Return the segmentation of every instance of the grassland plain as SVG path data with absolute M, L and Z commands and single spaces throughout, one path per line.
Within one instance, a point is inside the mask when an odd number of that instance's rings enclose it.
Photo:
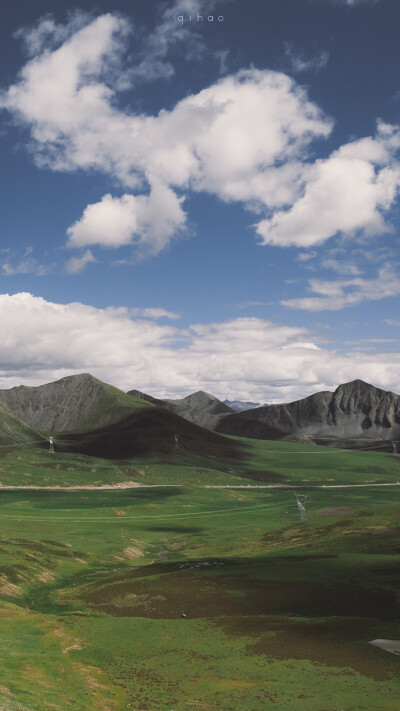
M 372 487 L 400 479 L 400 457 L 385 454 L 336 450 L 299 444 L 251 441 L 234 467 L 215 461 L 211 469 L 185 459 L 163 462 L 151 457 L 133 461 L 107 461 L 78 455 L 55 454 L 27 447 L 3 449 L 0 478 L 3 485 L 100 485 L 134 481 L 172 486 L 97 491 L 0 490 L 0 710 L 17 711 L 51 708 L 66 711 L 190 711 L 262 711 L 266 709 L 295 711 L 397 711 L 400 688 L 400 658 L 369 644 L 375 638 L 400 639 L 399 583 L 400 579 L 400 487 Z M 286 486 L 300 486 L 309 496 L 306 521 L 300 522 L 294 494 Z M 328 486 L 368 483 L 369 487 L 338 489 Z M 271 490 L 247 486 L 269 483 L 282 485 Z M 209 485 L 234 486 L 238 488 L 205 488 Z

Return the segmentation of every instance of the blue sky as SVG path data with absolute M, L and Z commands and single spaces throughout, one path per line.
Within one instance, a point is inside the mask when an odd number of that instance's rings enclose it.
M 96 2 L 3 2 L 0 51 L 0 144 L 1 200 L 0 309 L 4 338 L 0 348 L 0 386 L 38 384 L 84 370 L 125 389 L 138 388 L 159 396 L 182 396 L 201 388 L 220 396 L 272 402 L 287 401 L 358 377 L 400 393 L 399 236 L 400 140 L 399 7 L 397 0 L 194 0 Z

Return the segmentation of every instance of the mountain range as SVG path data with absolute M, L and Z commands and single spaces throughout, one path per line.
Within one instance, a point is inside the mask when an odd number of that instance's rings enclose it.
M 63 378 L 55 382 L 35 387 L 22 386 L 0 391 L 0 441 L 4 432 L 4 445 L 43 439 L 52 435 L 56 438 L 56 449 L 112 459 L 152 456 L 161 456 L 166 459 L 185 461 L 185 456 L 190 454 L 191 462 L 199 458 L 199 464 L 214 461 L 232 460 L 242 447 L 240 443 L 227 439 L 207 428 L 190 421 L 191 406 L 187 406 L 188 419 L 176 414 L 173 402 L 166 407 L 163 402 L 137 391 L 128 394 L 85 373 Z M 207 419 L 206 402 L 201 403 L 205 413 L 203 419 Z M 230 408 L 222 407 L 230 412 Z
M 334 391 L 323 391 L 290 403 L 237 410 L 208 393 L 199 391 L 180 399 L 160 399 L 137 390 L 126 393 L 87 374 L 64 377 L 55 382 L 36 387 L 21 386 L 0 391 L 0 440 L 6 444 L 37 440 L 52 434 L 57 435 L 66 449 L 108 458 L 142 456 L 151 453 L 174 457 L 183 455 L 185 451 L 200 454 L 208 452 L 212 457 L 232 458 L 241 441 L 223 438 L 220 434 L 259 439 L 285 439 L 353 447 L 391 448 L 390 442 L 400 440 L 400 396 L 359 380 L 341 385 Z
M 375 387 L 360 380 L 340 385 L 335 391 L 323 391 L 297 401 L 286 404 L 273 405 L 262 407 L 228 416 L 219 422 L 217 430 L 221 432 L 249 437 L 273 439 L 298 435 L 323 443 L 336 439 L 340 442 L 363 440 L 387 441 L 400 439 L 400 396 Z
M 267 403 L 262 403 L 264 404 L 249 401 L 245 401 L 235 400 L 233 401 L 226 399 L 222 402 L 233 410 L 237 412 L 245 411 L 250 409 L 254 409 L 263 406 L 267 406 Z
M 341 385 L 334 391 L 323 391 L 287 404 L 269 405 L 236 411 L 210 394 L 201 391 L 180 400 L 152 400 L 160 406 L 171 409 L 182 417 L 200 425 L 224 434 L 263 439 L 302 438 L 345 441 L 368 440 L 384 441 L 400 439 L 400 396 L 373 386 L 360 379 Z M 149 397 L 142 393 L 140 397 Z
M 185 419 L 207 429 L 216 430 L 222 416 L 234 413 L 233 409 L 213 396 L 203 391 L 198 391 L 182 399 L 172 400 L 171 399 L 163 400 L 157 399 L 140 392 L 136 390 L 128 391 L 128 395 L 140 398 L 155 405 L 163 407 Z

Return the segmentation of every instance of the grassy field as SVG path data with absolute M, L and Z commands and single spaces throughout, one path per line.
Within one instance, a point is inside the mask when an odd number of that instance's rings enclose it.
M 235 459 L 220 459 L 207 453 L 203 458 L 197 454 L 177 449 L 167 455 L 139 457 L 134 459 L 110 460 L 57 451 L 57 439 L 55 455 L 50 455 L 45 441 L 41 450 L 30 446 L 0 446 L 0 486 L 69 486 L 84 485 L 95 486 L 135 481 L 142 484 L 205 485 L 239 485 L 272 484 L 290 486 L 293 482 L 300 486 L 377 483 L 392 483 L 400 479 L 400 457 L 387 453 L 339 449 L 306 444 L 265 441 L 223 436 L 223 440 L 232 441 L 241 445 Z
M 90 711 L 265 711 L 397 711 L 399 706 L 400 658 L 368 643 L 375 638 L 400 639 L 399 583 L 400 579 L 400 487 L 327 488 L 337 484 L 388 483 L 400 479 L 400 457 L 385 454 L 348 452 L 298 444 L 252 441 L 235 467 L 209 469 L 177 461 L 177 465 L 147 459 L 121 462 L 21 448 L 2 449 L 0 478 L 3 485 L 93 485 L 138 481 L 163 487 L 94 491 L 0 491 L 0 711 L 23 711 L 50 709 Z M 301 522 L 294 495 L 289 488 L 253 489 L 247 485 L 267 483 L 305 487 L 307 520 Z M 204 488 L 216 484 L 238 488 Z

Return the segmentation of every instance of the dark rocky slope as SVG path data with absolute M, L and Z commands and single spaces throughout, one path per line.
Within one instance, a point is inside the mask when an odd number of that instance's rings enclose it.
M 160 399 L 154 398 L 155 397 L 138 390 L 134 389 L 127 392 L 127 396 L 128 395 L 161 407 L 165 407 L 165 401 Z
M 353 439 L 396 440 L 400 439 L 400 396 L 377 388 L 360 380 L 356 380 L 339 386 L 333 393 L 325 391 L 291 403 L 258 408 L 227 416 L 221 419 L 216 428 L 218 432 L 262 439 L 279 438 L 292 434 L 307 435 L 314 438 L 323 437 L 334 437 L 344 439 Z
M 214 430 L 222 415 L 232 414 L 233 410 L 214 396 L 203 391 L 198 391 L 182 399 L 176 400 L 168 400 L 164 401 L 167 408 L 172 412 L 187 420 L 207 429 Z
M 219 421 L 222 416 L 233 413 L 235 411 L 212 395 L 203 391 L 198 391 L 182 399 L 173 400 L 171 399 L 161 400 L 136 390 L 132 390 L 127 393 L 164 408 L 188 421 L 210 430 L 215 430 Z

